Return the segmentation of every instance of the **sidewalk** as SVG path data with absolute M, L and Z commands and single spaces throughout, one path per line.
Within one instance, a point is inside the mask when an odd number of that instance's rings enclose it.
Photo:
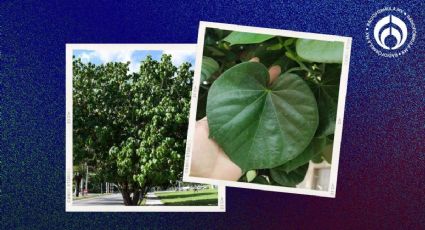
M 146 201 L 145 205 L 148 206 L 158 206 L 163 205 L 163 204 L 159 198 L 152 192 L 148 193 L 147 193 L 146 197 Z

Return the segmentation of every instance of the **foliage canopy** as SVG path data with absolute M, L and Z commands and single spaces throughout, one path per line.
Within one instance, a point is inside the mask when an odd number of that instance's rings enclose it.
M 188 63 L 184 63 L 178 68 L 172 64 L 170 55 L 163 55 L 160 61 L 155 61 L 149 55 L 141 64 L 139 73 L 129 73 L 129 63 L 118 63 L 112 62 L 101 65 L 87 64 L 82 63 L 80 59 L 73 59 L 73 148 L 74 164 L 86 162 L 107 180 L 115 183 L 122 193 L 126 205 L 137 205 L 139 199 L 153 186 L 166 186 L 180 178 L 182 173 L 186 133 L 188 122 L 190 96 L 193 74 Z

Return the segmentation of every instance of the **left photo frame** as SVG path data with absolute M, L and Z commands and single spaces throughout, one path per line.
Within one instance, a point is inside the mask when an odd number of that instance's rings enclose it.
M 71 212 L 225 212 L 225 186 L 183 182 L 183 173 L 189 116 L 196 52 L 196 44 L 66 44 L 66 192 L 65 197 L 66 211 Z

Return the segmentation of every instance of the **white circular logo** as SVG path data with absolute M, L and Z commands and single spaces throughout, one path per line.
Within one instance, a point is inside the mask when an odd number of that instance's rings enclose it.
M 375 12 L 368 21 L 366 29 L 366 39 L 369 45 L 378 55 L 386 57 L 397 57 L 404 54 L 409 50 L 416 38 L 416 27 L 411 17 L 404 11 L 395 7 L 386 7 Z

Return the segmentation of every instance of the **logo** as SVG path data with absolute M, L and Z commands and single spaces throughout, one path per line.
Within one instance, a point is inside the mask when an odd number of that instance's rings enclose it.
M 386 7 L 375 12 L 370 18 L 367 23 L 366 32 L 366 39 L 371 49 L 380 56 L 387 57 L 397 57 L 407 53 L 413 44 L 416 38 L 416 28 L 412 18 L 404 11 L 395 7 Z

